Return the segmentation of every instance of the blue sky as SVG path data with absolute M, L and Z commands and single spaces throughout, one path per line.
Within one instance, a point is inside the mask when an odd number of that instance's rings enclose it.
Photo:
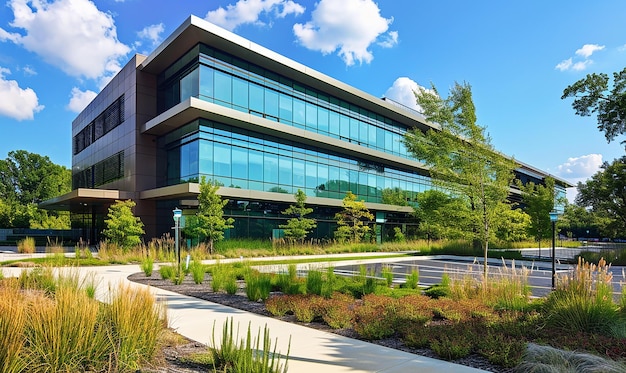
M 241 0 L 211 1 L 189 0 L 9 0 L 0 6 L 0 158 L 5 158 L 9 151 L 21 149 L 48 156 L 56 163 L 71 167 L 71 122 L 77 114 L 134 53 L 149 53 L 191 14 L 205 18 L 261 45 L 376 96 L 388 96 L 412 106 L 411 88 L 434 84 L 444 96 L 455 81 L 468 83 L 472 86 L 479 123 L 486 127 L 497 149 L 521 161 L 573 182 L 584 180 L 596 172 L 603 161 L 610 161 L 623 155 L 622 137 L 609 144 L 597 129 L 595 117 L 581 118 L 574 115 L 570 100 L 560 100 L 563 88 L 590 73 L 621 71 L 626 65 L 626 1 L 555 1 L 495 2 L 395 0 Z

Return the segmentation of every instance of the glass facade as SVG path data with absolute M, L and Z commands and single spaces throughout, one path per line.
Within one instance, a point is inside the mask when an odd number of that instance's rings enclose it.
M 381 202 L 382 189 L 397 188 L 407 191 L 411 199 L 417 193 L 431 188 L 430 178 L 424 176 L 345 156 L 338 153 L 323 151 L 286 140 L 202 119 L 199 119 L 161 138 L 159 146 L 167 151 L 167 164 L 158 167 L 167 171 L 166 185 L 197 181 L 202 176 L 215 180 L 227 187 L 293 194 L 300 188 L 309 196 L 313 196 L 340 199 L 345 197 L 346 192 L 351 191 L 366 202 Z
M 382 116 L 291 80 L 247 62 L 218 51 L 200 43 L 159 76 L 158 108 L 161 113 L 189 97 L 194 97 L 285 124 L 406 158 L 410 158 L 401 140 L 408 127 Z

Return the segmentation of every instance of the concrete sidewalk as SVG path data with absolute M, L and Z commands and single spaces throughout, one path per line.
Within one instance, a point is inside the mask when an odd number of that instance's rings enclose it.
M 409 372 L 418 371 L 422 373 L 439 372 L 476 373 L 485 371 L 434 359 L 420 356 L 310 328 L 254 314 L 233 308 L 159 289 L 153 288 L 154 296 L 167 303 L 169 323 L 177 332 L 191 339 L 204 344 L 211 344 L 213 325 L 216 325 L 216 340 L 221 339 L 221 326 L 232 317 L 235 327 L 239 324 L 240 336 L 244 337 L 249 324 L 254 336 L 267 325 L 272 342 L 277 344 L 277 351 L 285 355 L 290 346 L 288 366 L 290 372 L 304 373 L 309 372 L 339 373 L 344 372 Z M 131 284 L 131 286 L 146 286 L 128 281 L 126 276 L 140 271 L 139 265 L 120 265 L 122 266 L 84 267 L 79 269 L 82 275 L 94 274 L 99 282 L 97 297 L 106 300 L 108 290 L 120 284 Z M 19 275 L 21 268 L 1 268 L 5 276 Z

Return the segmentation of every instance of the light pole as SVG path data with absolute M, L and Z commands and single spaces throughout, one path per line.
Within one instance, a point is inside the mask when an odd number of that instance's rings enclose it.
M 551 224 L 552 222 L 552 287 L 553 291 L 555 289 L 556 281 L 556 270 L 555 247 L 555 226 L 556 222 L 558 219 L 558 214 L 556 211 L 552 211 L 549 213 Z
M 173 211 L 173 217 L 175 224 L 175 252 L 177 259 L 178 266 L 177 268 L 180 273 L 180 258 L 179 239 L 180 219 L 182 216 L 182 210 L 180 210 L 177 206 Z

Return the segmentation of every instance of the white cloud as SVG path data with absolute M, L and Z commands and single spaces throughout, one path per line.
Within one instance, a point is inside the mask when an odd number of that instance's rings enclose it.
M 391 47 L 397 43 L 398 34 L 396 31 L 388 32 L 387 31 L 394 18 L 385 19 L 381 16 L 379 6 L 371 0 L 320 0 L 312 14 L 312 19 L 304 24 L 294 24 L 293 30 L 299 42 L 308 49 L 319 51 L 326 55 L 336 51 L 348 66 L 354 65 L 355 61 L 369 63 L 374 58 L 369 48 L 380 37 L 385 38 L 382 42 L 384 47 Z
M 594 44 L 586 44 L 579 49 L 575 51 L 575 55 L 583 58 L 583 60 L 574 62 L 572 57 L 562 61 L 554 67 L 558 70 L 563 71 L 573 70 L 571 71 L 582 71 L 588 68 L 594 62 L 589 57 L 597 51 L 603 50 L 606 46 Z
M 555 175 L 565 179 L 575 184 L 579 182 L 583 182 L 599 171 L 603 161 L 603 156 L 600 154 L 591 154 L 578 157 L 569 158 L 566 162 L 558 166 Z M 567 188 L 567 199 L 573 203 L 577 194 L 577 188 Z
M 130 51 L 129 47 L 118 41 L 115 24 L 110 14 L 99 11 L 94 3 L 88 0 L 54 0 L 50 3 L 46 0 L 10 0 L 8 4 L 14 15 L 14 21 L 10 23 L 11 27 L 24 31 L 12 33 L 0 28 L 0 40 L 13 42 L 37 54 L 49 63 L 59 68 L 71 76 L 95 79 L 113 75 L 121 69 L 120 62 Z
M 396 79 L 391 87 L 387 89 L 384 96 L 393 100 L 407 107 L 422 113 L 422 108 L 418 105 L 416 100 L 415 93 L 419 91 L 419 85 L 414 81 L 407 77 L 400 77 Z
M 6 116 L 15 119 L 19 121 L 24 120 L 30 120 L 34 119 L 34 114 L 44 109 L 44 105 L 39 105 L 38 98 L 35 92 L 31 88 L 21 89 L 16 80 L 6 80 L 4 76 L 11 73 L 9 69 L 0 67 L 0 115 Z
M 586 44 L 581 48 L 577 50 L 576 50 L 575 54 L 584 58 L 589 58 L 595 51 L 599 51 L 604 49 L 605 47 L 603 44 L 602 46 L 595 44 Z
M 261 15 L 269 16 L 273 14 L 278 18 L 283 18 L 290 14 L 298 15 L 304 13 L 305 9 L 303 6 L 291 0 L 239 0 L 234 5 L 230 4 L 225 8 L 221 7 L 215 10 L 208 12 L 205 18 L 206 20 L 231 31 L 240 25 L 250 23 L 263 25 L 265 23 L 259 20 Z
M 149 41 L 153 47 L 158 45 L 162 40 L 161 34 L 164 32 L 164 24 L 162 23 L 151 25 L 146 27 L 137 33 L 138 37 L 142 39 L 145 39 Z
M 90 90 L 82 91 L 79 88 L 76 87 L 72 88 L 70 100 L 67 106 L 68 109 L 76 113 L 80 113 L 92 100 L 96 97 L 97 93 Z
M 559 176 L 576 182 L 585 180 L 590 177 L 598 171 L 599 171 L 602 164 L 602 154 L 590 154 L 577 157 L 568 158 L 566 162 L 557 167 L 557 176 Z
M 28 76 L 32 76 L 37 75 L 37 71 L 31 66 L 27 65 L 22 68 L 24 75 Z

